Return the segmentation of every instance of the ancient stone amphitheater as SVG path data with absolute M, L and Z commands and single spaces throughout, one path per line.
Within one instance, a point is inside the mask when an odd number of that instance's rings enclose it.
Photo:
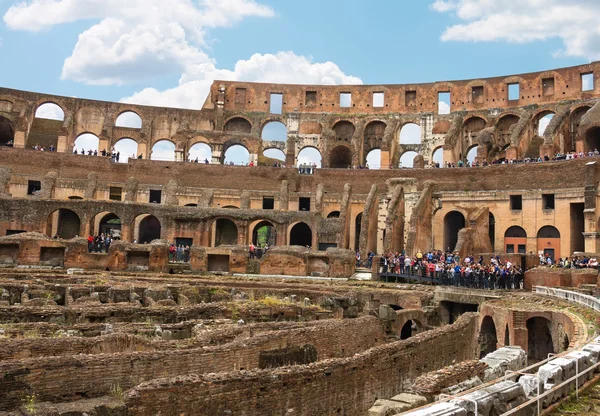
M 379 280 L 378 256 L 374 260 L 371 280 L 356 280 L 355 253 L 424 252 L 440 248 L 487 259 L 496 254 L 527 270 L 539 264 L 539 253 L 554 258 L 600 253 L 598 201 L 600 130 L 600 63 L 499 78 L 406 85 L 350 86 L 282 85 L 216 81 L 201 111 L 101 102 L 0 88 L 0 286 L 0 415 L 84 416 L 165 415 L 297 416 L 348 415 L 531 415 L 554 412 L 570 392 L 588 404 L 575 414 L 597 413 L 585 390 L 598 380 L 600 307 L 597 270 L 536 268 L 526 272 L 524 290 L 481 290 Z M 248 166 L 227 166 L 228 152 L 237 146 L 248 151 Z M 95 138 L 98 156 L 76 154 L 83 136 Z M 103 234 L 115 237 L 107 250 L 96 250 L 86 237 Z M 110 155 L 126 141 L 133 143 L 135 158 L 124 152 L 117 163 Z M 304 166 L 303 154 L 308 148 L 321 159 L 318 168 Z M 263 255 L 249 256 L 250 244 L 271 246 Z M 182 259 L 171 254 L 171 244 L 190 247 Z M 285 132 L 279 141 L 264 133 L 274 125 Z M 168 144 L 171 160 L 159 160 L 157 148 Z M 285 167 L 269 156 L 281 150 Z M 50 103 L 56 109 L 50 118 L 41 109 Z M 376 159 L 379 169 L 358 169 Z

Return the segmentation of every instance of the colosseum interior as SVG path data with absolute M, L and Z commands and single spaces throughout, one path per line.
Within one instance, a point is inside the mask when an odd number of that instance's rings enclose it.
M 540 267 L 540 258 L 597 257 L 600 252 L 600 214 L 596 211 L 600 173 L 600 61 L 587 65 L 505 77 L 426 84 L 354 86 L 286 85 L 215 81 L 201 111 L 151 107 L 0 89 L 0 415 L 109 416 L 151 415 L 274 416 L 510 415 L 569 414 L 568 406 L 588 403 L 574 414 L 598 414 L 600 405 L 592 403 L 600 378 L 600 306 L 597 268 Z M 450 286 L 402 276 L 382 279 L 383 254 L 401 252 L 409 256 L 441 249 L 489 261 L 496 256 L 526 270 L 522 284 L 509 290 Z M 233 147 L 248 152 L 248 165 L 235 167 L 225 162 Z M 106 250 L 94 250 L 87 236 L 112 235 L 114 240 Z M 96 138 L 98 156 L 79 153 L 81 136 Z M 111 152 L 127 140 L 136 150 L 114 161 Z M 318 168 L 304 166 L 301 154 L 308 149 L 319 156 Z M 171 149 L 172 161 L 158 160 L 157 144 Z M 171 244 L 189 247 L 183 261 L 173 256 Z M 371 268 L 357 267 L 356 252 L 364 259 L 375 252 Z M 279 140 L 268 139 L 265 130 L 275 125 L 283 133 Z M 249 246 L 270 246 L 262 255 L 251 255 Z M 39 109 L 50 104 L 56 113 L 50 119 Z M 270 151 L 282 152 L 282 164 L 272 157 Z M 199 147 L 209 156 L 195 160 Z

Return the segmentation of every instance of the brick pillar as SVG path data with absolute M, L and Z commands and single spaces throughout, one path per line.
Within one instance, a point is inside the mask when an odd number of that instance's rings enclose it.
M 16 148 L 25 148 L 26 140 L 26 132 L 22 131 L 15 131 L 14 136 L 14 143 L 13 147 Z
M 390 154 L 389 150 L 382 150 L 381 152 L 380 165 L 380 169 L 389 169 L 390 165 Z
M 65 153 L 68 151 L 67 147 L 68 139 L 67 141 L 67 136 L 58 136 L 57 148 L 56 151 L 58 152 Z
M 518 148 L 512 145 L 506 149 L 506 158 L 507 160 L 518 159 L 519 155 L 518 152 Z

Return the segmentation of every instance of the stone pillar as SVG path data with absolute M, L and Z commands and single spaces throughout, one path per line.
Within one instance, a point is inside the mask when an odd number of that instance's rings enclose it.
M 223 145 L 221 144 L 211 144 L 212 155 L 212 159 L 211 163 L 216 164 L 222 164 L 223 162 L 222 156 L 223 150 Z
M 175 161 L 178 162 L 183 162 L 185 161 L 184 154 L 184 150 L 182 149 L 176 149 L 175 152 Z
M 455 163 L 457 162 L 455 158 L 454 148 L 449 145 L 445 145 L 442 147 L 443 151 L 443 160 L 444 164 L 447 163 Z
M 380 165 L 380 169 L 384 169 L 386 170 L 390 168 L 390 154 L 389 150 L 382 150 L 381 152 Z
M 554 146 L 552 145 L 544 144 L 540 146 L 540 157 L 543 158 L 546 154 L 551 160 L 554 156 Z
M 63 135 L 59 136 L 58 135 L 57 147 L 56 151 L 58 152 L 65 153 L 68 151 L 67 147 L 68 139 L 67 141 L 67 136 Z
M 14 136 L 14 143 L 13 147 L 16 148 L 25 148 L 26 140 L 26 132 L 24 131 L 15 131 Z
M 512 145 L 510 145 L 506 150 L 506 154 L 505 158 L 508 160 L 517 159 L 519 158 L 518 149 L 518 148 Z
M 289 208 L 289 184 L 287 180 L 283 180 L 282 182 L 280 194 L 279 199 L 279 210 L 283 212 L 287 212 Z
M 287 233 L 286 232 L 286 226 L 283 224 L 276 224 L 276 245 L 279 246 L 285 246 L 286 244 Z
M 127 242 L 131 242 L 133 241 L 132 230 L 131 224 L 123 222 L 122 221 L 121 228 L 121 240 Z
M 580 152 L 584 152 L 585 150 L 585 144 L 584 140 L 576 140 L 575 143 L 575 151 L 579 153 Z

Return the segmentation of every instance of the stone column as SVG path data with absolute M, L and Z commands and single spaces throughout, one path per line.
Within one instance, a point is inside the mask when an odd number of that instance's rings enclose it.
M 212 159 L 211 163 L 216 164 L 222 164 L 223 162 L 222 156 L 223 150 L 223 145 L 221 144 L 211 144 L 212 155 Z

